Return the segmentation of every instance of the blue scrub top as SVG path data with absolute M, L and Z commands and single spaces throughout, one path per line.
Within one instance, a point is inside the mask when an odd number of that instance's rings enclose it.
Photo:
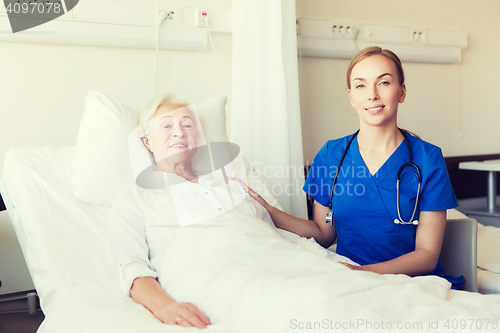
M 398 219 L 396 183 L 397 173 L 400 167 L 410 161 L 406 138 L 373 176 L 371 175 L 360 153 L 356 136 L 349 148 L 339 172 L 332 202 L 332 208 L 336 219 L 337 241 L 337 252 L 362 265 L 372 264 L 390 260 L 415 250 L 416 225 L 395 224 L 393 220 Z M 444 159 L 440 148 L 411 135 L 408 136 L 412 150 L 413 163 L 420 168 L 422 179 L 417 209 L 414 219 L 418 219 L 419 211 L 445 210 L 457 207 L 458 203 L 451 184 Z M 352 134 L 343 138 L 328 141 L 315 156 L 303 188 L 311 197 L 322 205 L 328 207 L 331 187 L 339 161 Z M 402 173 L 400 184 L 400 209 L 402 221 L 409 221 L 415 205 L 418 182 L 415 169 L 407 166 Z M 435 269 L 427 274 L 439 275 L 449 280 L 455 288 L 461 289 L 460 283 L 464 277 L 457 278 L 444 274 L 439 260 Z

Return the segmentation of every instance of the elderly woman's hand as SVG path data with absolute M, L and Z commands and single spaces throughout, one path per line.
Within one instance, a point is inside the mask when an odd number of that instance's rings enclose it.
M 170 303 L 167 307 L 163 307 L 160 311 L 154 313 L 155 317 L 161 321 L 166 324 L 177 325 L 185 327 L 191 327 L 204 328 L 208 325 L 210 325 L 210 322 L 203 312 L 197 308 L 194 304 L 187 302 L 174 302 L 176 301 Z
M 244 182 L 240 179 L 235 177 L 229 176 L 228 175 L 227 179 L 233 181 L 238 181 L 242 186 L 245 191 L 246 192 L 254 199 L 257 201 L 267 210 L 269 205 L 258 193 L 253 190 Z
M 191 327 L 204 328 L 211 323 L 206 316 L 194 304 L 187 302 L 177 302 L 169 295 L 165 292 L 155 277 L 139 277 L 134 280 L 130 290 L 130 295 L 135 302 L 141 304 L 151 312 L 157 319 L 166 324 L 177 325 L 185 327 Z

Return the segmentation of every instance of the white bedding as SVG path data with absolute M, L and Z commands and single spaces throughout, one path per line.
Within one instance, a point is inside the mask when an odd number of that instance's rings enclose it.
M 278 237 L 264 237 L 273 230 L 259 224 L 232 220 L 233 231 L 229 233 L 218 233 L 219 228 L 208 228 L 200 232 L 195 246 L 189 246 L 187 241 L 178 240 L 172 256 L 166 258 L 166 264 L 173 268 L 160 279 L 178 300 L 193 302 L 206 312 L 213 324 L 206 332 L 300 332 L 299 326 L 317 321 L 329 327 L 355 322 L 359 331 L 370 331 L 367 321 L 372 322 L 373 331 L 395 331 L 387 328 L 390 321 L 394 329 L 398 323 L 422 322 L 422 328 L 414 331 L 422 332 L 437 320 L 442 330 L 447 319 L 482 320 L 500 318 L 500 295 L 483 296 L 475 293 L 450 291 L 448 282 L 437 277 L 382 276 L 373 273 L 352 271 L 328 258 L 326 252 L 308 242 L 311 251 L 285 241 Z M 24 251 L 46 318 L 39 330 L 40 333 L 65 332 L 188 332 L 196 330 L 160 324 L 146 309 L 119 293 L 115 274 L 109 263 L 109 246 L 107 225 L 108 207 L 80 203 L 73 196 L 71 177 L 73 148 L 11 149 L 6 156 L 3 174 L 4 189 L 10 214 L 17 232 L 25 234 L 27 239 Z M 480 331 L 499 331 L 491 326 Z
M 27 241 L 23 250 L 29 269 L 41 300 L 41 305 L 45 314 L 50 314 L 52 300 L 63 290 L 75 287 L 113 289 L 116 284 L 113 271 L 108 262 L 109 254 L 107 223 L 110 207 L 100 206 L 80 203 L 73 195 L 71 177 L 74 148 L 56 149 L 48 148 L 32 148 L 12 149 L 7 152 L 2 178 L 5 185 L 2 193 L 11 207 L 7 207 L 17 233 L 21 232 L 26 235 Z
M 500 228 L 491 226 L 485 226 L 481 224 L 478 224 L 478 239 L 477 254 L 478 276 L 478 292 L 485 294 L 500 294 Z
M 500 274 L 500 228 L 492 226 L 487 226 L 480 224 L 478 226 L 478 243 L 477 254 L 478 252 L 477 263 L 478 267 L 489 271 L 493 273 Z
M 478 267 L 477 273 L 478 287 L 478 292 L 484 294 L 500 294 L 500 274 L 495 273 Z

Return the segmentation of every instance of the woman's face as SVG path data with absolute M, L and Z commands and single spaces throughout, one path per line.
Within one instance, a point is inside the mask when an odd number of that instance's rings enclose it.
M 351 87 L 348 91 L 349 98 L 352 106 L 357 110 L 361 122 L 374 126 L 383 126 L 389 124 L 397 125 L 397 114 L 398 104 L 404 102 L 406 94 L 406 88 L 404 84 L 400 85 L 397 73 L 396 66 L 393 61 L 382 55 L 373 55 L 362 60 L 354 66 L 350 77 Z
M 183 162 L 190 161 L 196 152 L 198 131 L 196 125 L 195 119 L 191 111 L 186 107 L 182 105 L 172 104 L 166 104 L 159 107 L 156 112 L 154 117 L 151 121 L 151 130 L 148 138 L 144 138 L 144 142 L 149 149 L 153 152 L 157 162 L 168 158 L 168 161 L 177 162 Z

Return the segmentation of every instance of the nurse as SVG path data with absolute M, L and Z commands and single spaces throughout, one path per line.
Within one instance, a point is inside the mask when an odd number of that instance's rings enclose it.
M 457 207 L 458 203 L 451 185 L 442 153 L 440 148 L 410 134 L 399 129 L 397 125 L 398 106 L 405 101 L 406 89 L 401 61 L 393 52 L 377 47 L 370 47 L 361 51 L 351 60 L 347 73 L 348 97 L 359 116 L 360 129 L 356 136 L 351 135 L 327 142 L 316 155 L 303 188 L 315 201 L 315 221 L 303 220 L 289 215 L 267 204 L 254 192 L 248 189 L 251 195 L 267 208 L 276 226 L 315 240 L 324 247 L 329 247 L 337 238 L 337 253 L 350 258 L 362 266 L 345 265 L 352 269 L 371 271 L 382 274 L 403 274 L 414 276 L 431 274 L 444 277 L 452 283 L 452 288 L 461 289 L 462 277 L 457 278 L 444 274 L 439 257 L 446 224 L 446 210 Z M 401 173 L 398 214 L 396 185 L 398 171 L 402 165 L 409 162 L 408 142 L 411 146 L 413 162 L 420 168 L 422 181 L 419 189 L 416 168 L 404 167 Z M 345 151 L 345 157 L 340 168 L 331 203 L 335 218 L 332 224 L 326 222 L 326 216 L 329 211 L 331 186 L 340 160 Z M 418 220 L 418 224 L 401 224 L 394 221 L 410 221 L 416 206 L 413 220 Z M 347 149 L 348 142 L 352 138 L 352 142 Z

